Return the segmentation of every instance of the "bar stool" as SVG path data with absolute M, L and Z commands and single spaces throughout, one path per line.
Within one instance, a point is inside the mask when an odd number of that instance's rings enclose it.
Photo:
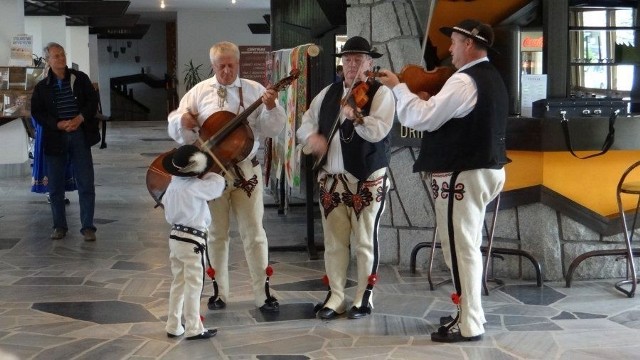
M 626 279 L 619 281 L 614 285 L 616 289 L 627 295 L 630 298 L 634 297 L 638 280 L 635 267 L 634 257 L 640 257 L 640 249 L 632 249 L 632 242 L 640 207 L 640 181 L 626 181 L 628 175 L 636 168 L 640 165 L 640 160 L 625 170 L 618 183 L 616 190 L 616 194 L 618 209 L 620 214 L 622 229 L 625 241 L 625 249 L 596 250 L 585 253 L 577 257 L 570 265 L 567 273 L 566 282 L 566 288 L 570 287 L 573 272 L 581 262 L 591 257 L 598 256 L 620 256 L 627 259 L 627 272 Z M 621 198 L 622 194 L 634 195 L 638 197 L 630 233 L 627 225 L 627 221 Z M 621 286 L 631 284 L 630 290 L 626 290 Z
M 621 217 L 623 230 L 627 251 L 626 255 L 627 259 L 627 279 L 620 281 L 615 284 L 615 288 L 624 293 L 630 298 L 634 296 L 638 281 L 634 261 L 634 251 L 636 256 L 640 255 L 640 249 L 632 249 L 632 242 L 638 216 L 638 211 L 640 207 L 640 181 L 632 181 L 626 182 L 627 177 L 636 167 L 640 166 L 640 160 L 629 167 L 623 174 L 617 186 L 616 194 L 618 207 Z M 636 208 L 635 208 L 633 221 L 630 234 L 627 225 L 626 216 L 622 205 L 621 194 L 634 195 L 638 197 Z M 627 292 L 621 285 L 631 284 L 631 289 Z

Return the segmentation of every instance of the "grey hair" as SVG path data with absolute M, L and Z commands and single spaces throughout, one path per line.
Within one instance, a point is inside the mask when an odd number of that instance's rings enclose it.
M 209 57 L 212 64 L 219 56 L 226 55 L 233 55 L 238 61 L 240 57 L 240 52 L 238 46 L 233 43 L 227 41 L 223 41 L 215 44 L 210 48 Z
M 48 60 L 49 59 L 49 55 L 50 49 L 54 48 L 58 48 L 63 50 L 64 52 L 64 47 L 58 43 L 54 42 L 50 42 L 44 47 L 43 52 L 43 56 L 45 60 Z

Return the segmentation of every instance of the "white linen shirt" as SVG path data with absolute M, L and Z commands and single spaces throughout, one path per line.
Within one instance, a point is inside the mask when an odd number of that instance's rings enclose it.
M 195 143 L 198 137 L 197 128 L 192 131 L 181 128 L 181 117 L 185 112 L 197 113 L 197 119 L 200 126 L 213 114 L 219 111 L 228 111 L 237 115 L 255 102 L 260 99 L 266 90 L 261 84 L 252 80 L 237 78 L 231 85 L 227 85 L 227 96 L 223 108 L 219 107 L 218 88 L 221 86 L 217 80 L 216 75 L 197 84 L 183 96 L 177 109 L 168 115 L 168 135 L 181 145 Z M 276 107 L 268 111 L 263 103 L 246 118 L 253 132 L 254 138 L 253 150 L 246 158 L 251 158 L 256 155 L 261 139 L 277 136 L 283 130 L 286 120 L 285 111 L 276 99 Z M 240 107 L 239 89 L 242 85 L 243 108 Z
M 395 100 L 389 88 L 385 86 L 380 86 L 373 98 L 369 114 L 363 118 L 363 124 L 354 126 L 356 133 L 365 140 L 373 143 L 380 141 L 389 133 L 392 127 L 395 109 Z M 310 135 L 318 132 L 319 112 L 324 98 L 331 85 L 329 85 L 322 90 L 312 101 L 308 110 L 304 113 L 300 127 L 296 132 L 297 137 L 300 142 L 304 144 Z M 320 177 L 323 172 L 331 174 L 339 174 L 348 173 L 344 167 L 340 138 L 340 132 L 337 131 L 328 147 L 328 151 L 327 160 L 319 174 Z M 340 124 L 345 121 L 346 117 L 342 112 L 339 114 L 340 120 Z M 349 89 L 345 87 L 342 94 L 345 94 Z
M 162 199 L 166 221 L 170 224 L 178 224 L 190 227 L 206 232 L 212 220 L 207 201 L 220 197 L 225 188 L 225 181 L 223 177 L 217 173 L 209 172 L 200 178 L 196 177 L 183 177 L 173 176 L 169 185 Z
M 483 61 L 488 61 L 487 56 L 467 64 L 458 69 L 445 83 L 441 90 L 427 101 L 422 100 L 410 91 L 405 83 L 401 83 L 392 88 L 397 100 L 397 113 L 399 121 L 402 125 L 415 130 L 432 132 L 438 129 L 449 120 L 466 116 L 473 110 L 477 101 L 477 88 L 473 79 L 467 74 L 459 72 Z

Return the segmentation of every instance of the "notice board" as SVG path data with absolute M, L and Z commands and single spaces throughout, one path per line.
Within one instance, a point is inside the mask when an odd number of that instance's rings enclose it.
M 258 82 L 267 87 L 266 70 L 266 59 L 271 50 L 271 46 L 265 46 L 261 45 L 259 46 L 239 46 L 240 54 L 240 77 L 250 79 Z

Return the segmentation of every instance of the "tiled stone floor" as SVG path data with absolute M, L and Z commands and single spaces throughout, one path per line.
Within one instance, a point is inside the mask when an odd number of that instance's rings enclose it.
M 322 260 L 308 260 L 307 252 L 282 250 L 305 246 L 304 207 L 292 207 L 288 215 L 278 215 L 275 208 L 267 208 L 264 225 L 276 251 L 270 253 L 275 273 L 271 283 L 282 305 L 281 314 L 264 317 L 254 308 L 249 288 L 247 268 L 236 231 L 231 254 L 231 299 L 225 311 L 213 312 L 206 309 L 206 298 L 212 294 L 211 283 L 205 285 L 202 310 L 206 326 L 220 330 L 214 339 L 194 342 L 167 338 L 164 329 L 170 280 L 167 244 L 168 226 L 160 209 L 155 209 L 145 186 L 146 168 L 158 153 L 169 150 L 174 144 L 167 137 L 163 122 L 125 123 L 109 123 L 107 149 L 94 148 L 97 180 L 97 242 L 85 243 L 79 233 L 77 193 L 70 193 L 71 204 L 68 208 L 70 233 L 61 241 L 50 241 L 50 210 L 43 195 L 30 193 L 28 177 L 0 179 L 0 359 L 291 359 L 623 359 L 637 359 L 640 355 L 640 300 L 627 298 L 613 288 L 614 279 L 598 281 L 575 281 L 572 288 L 565 288 L 563 283 L 547 283 L 540 289 L 534 283 L 505 279 L 507 285 L 494 289 L 482 299 L 487 315 L 486 336 L 481 342 L 449 345 L 432 343 L 429 336 L 438 318 L 454 311 L 448 297 L 453 288 L 448 284 L 430 292 L 425 274 L 412 275 L 407 269 L 386 265 L 380 268 L 380 283 L 375 289 L 375 307 L 373 316 L 359 320 L 339 319 L 327 322 L 314 318 L 313 305 L 324 298 L 325 290 L 320 280 L 324 273 Z

